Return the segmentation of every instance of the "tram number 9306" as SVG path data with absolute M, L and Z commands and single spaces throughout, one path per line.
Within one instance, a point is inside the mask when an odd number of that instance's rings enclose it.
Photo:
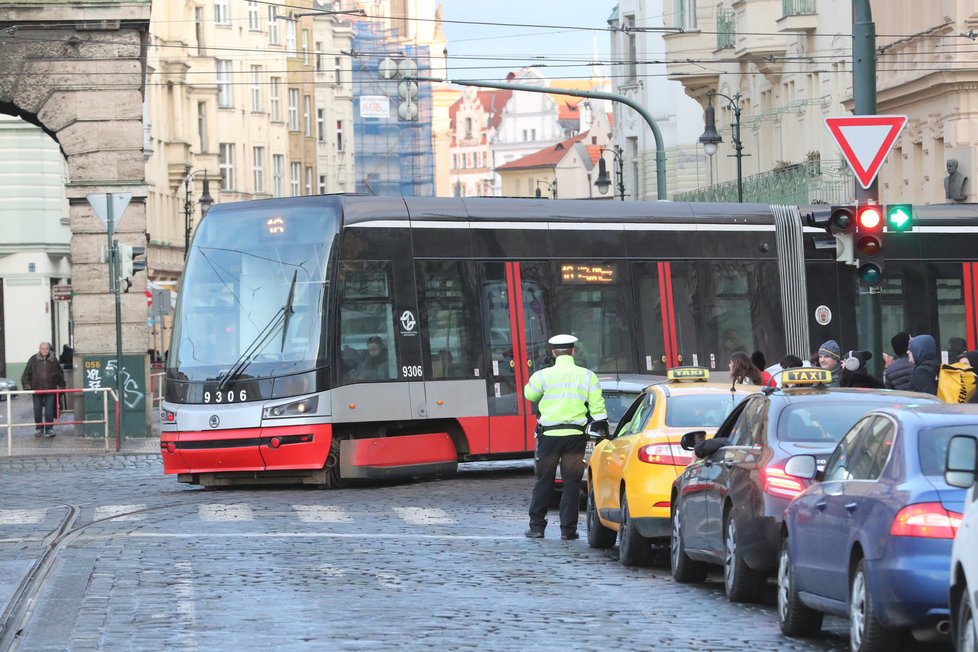
M 220 391 L 204 391 L 203 396 L 203 404 L 219 404 L 226 403 L 243 402 L 247 401 L 247 390 L 242 390 L 235 392 L 234 390 Z
M 407 378 L 421 378 L 423 375 L 423 369 L 422 365 L 405 365 L 401 367 L 402 377 Z

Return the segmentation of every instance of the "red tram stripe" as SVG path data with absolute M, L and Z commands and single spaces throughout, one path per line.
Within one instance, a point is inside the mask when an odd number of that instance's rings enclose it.
M 519 366 L 514 364 L 520 357 L 521 323 L 518 319 L 517 304 L 521 299 L 521 294 L 515 282 L 515 275 L 516 263 L 505 263 L 508 297 L 508 306 L 510 318 L 511 341 L 512 347 L 512 359 L 514 366 L 514 382 L 518 388 L 522 388 L 521 375 Z M 517 397 L 517 415 L 524 415 L 524 402 Z
M 665 353 L 665 361 L 667 366 L 671 366 L 672 354 L 670 347 L 671 338 L 669 334 L 671 329 L 667 305 L 666 306 L 667 298 L 665 271 L 665 263 L 657 262 L 660 299 L 660 304 L 662 323 L 662 330 L 663 342 Z
M 671 272 L 671 263 L 666 261 L 665 266 L 667 274 L 667 281 L 666 285 L 668 296 L 668 307 L 670 326 L 671 349 L 673 355 L 672 366 L 680 366 L 679 355 L 677 342 L 675 310 L 674 306 L 673 287 Z
M 966 262 L 962 264 L 963 268 L 963 290 L 965 305 L 966 332 L 967 344 L 968 350 L 974 350 L 975 346 L 975 320 L 974 311 L 975 307 L 972 269 L 973 263 Z

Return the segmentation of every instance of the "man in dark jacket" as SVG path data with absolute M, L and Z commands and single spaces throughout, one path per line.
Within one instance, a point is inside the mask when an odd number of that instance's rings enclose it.
M 910 337 L 909 333 L 899 332 L 890 339 L 894 355 L 884 371 L 884 384 L 887 389 L 908 390 L 910 386 L 910 381 L 913 371 L 913 365 L 910 361 L 907 354 Z
M 937 395 L 937 375 L 940 364 L 934 339 L 931 335 L 923 334 L 912 337 L 909 342 L 909 359 L 914 365 L 909 388 L 912 391 L 922 392 Z
M 52 353 L 50 344 L 42 341 L 39 346 L 39 352 L 31 357 L 27 363 L 21 379 L 23 390 L 52 390 L 62 388 L 66 385 L 61 366 L 57 357 Z M 55 408 L 56 400 L 56 393 L 33 394 L 34 419 L 37 429 L 34 436 L 54 437 L 53 425 L 56 418 Z

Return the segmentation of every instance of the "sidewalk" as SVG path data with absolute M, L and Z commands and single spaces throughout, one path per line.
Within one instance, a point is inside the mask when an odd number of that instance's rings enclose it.
M 75 433 L 82 433 L 83 426 L 74 424 L 55 426 L 56 436 L 52 438 L 34 437 L 35 429 L 33 425 L 33 404 L 29 395 L 22 395 L 10 400 L 11 418 L 14 424 L 31 424 L 26 426 L 16 426 L 12 428 L 9 453 L 8 452 L 7 401 L 0 401 L 0 458 L 31 456 L 115 454 L 115 437 L 110 434 L 107 454 L 104 437 L 87 437 Z M 158 421 L 155 417 L 152 421 L 152 427 L 145 437 L 128 437 L 120 440 L 119 452 L 129 454 L 159 454 L 159 426 Z M 61 413 L 59 422 L 76 420 L 71 410 Z

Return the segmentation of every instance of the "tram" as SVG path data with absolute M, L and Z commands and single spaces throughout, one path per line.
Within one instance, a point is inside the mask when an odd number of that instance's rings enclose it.
M 579 337 L 578 362 L 600 373 L 658 373 L 683 364 L 725 371 L 731 352 L 761 350 L 774 360 L 789 352 L 805 357 L 825 339 L 838 339 L 844 348 L 855 345 L 857 290 L 853 269 L 835 261 L 834 242 L 818 224 L 819 208 L 738 204 L 477 198 L 406 198 L 334 195 L 248 201 L 213 206 L 195 234 L 179 292 L 160 414 L 164 472 L 183 482 L 205 485 L 297 483 L 334 487 L 353 479 L 404 477 L 454 472 L 460 462 L 533 456 L 535 417 L 521 390 L 532 372 L 549 363 L 546 341 L 555 332 L 569 332 Z M 978 211 L 962 205 L 918 207 L 915 231 L 888 238 L 883 302 L 885 335 L 904 330 L 965 339 L 973 348 L 978 327 Z

